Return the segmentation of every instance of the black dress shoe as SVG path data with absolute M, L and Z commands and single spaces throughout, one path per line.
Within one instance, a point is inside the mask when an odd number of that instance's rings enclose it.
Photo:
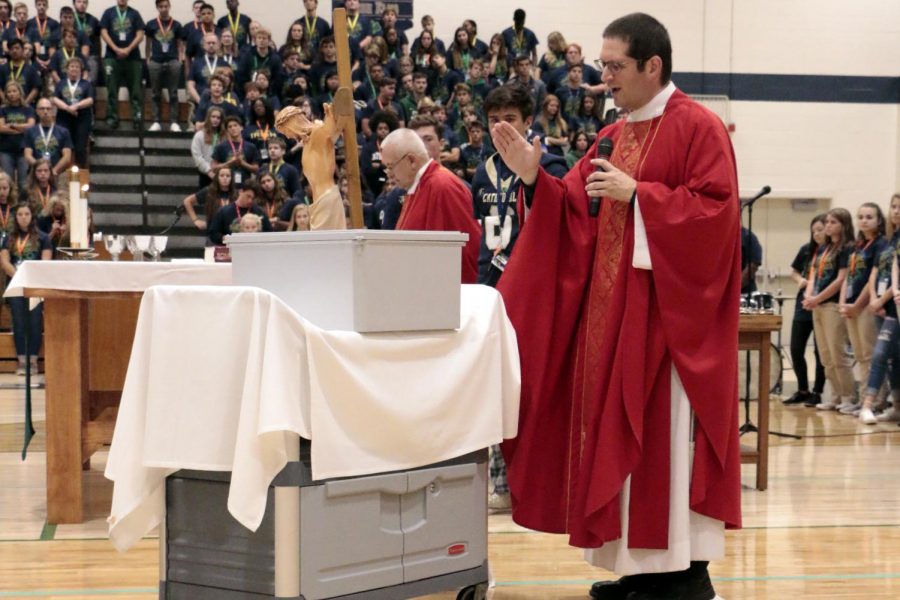
M 804 402 L 804 407 L 814 407 L 821 403 L 821 395 L 817 393 L 812 393 Z
M 812 394 L 807 391 L 799 391 L 799 390 L 790 397 L 782 401 L 784 405 L 792 405 L 803 404 L 809 399 Z
M 656 578 L 647 588 L 631 592 L 626 596 L 626 600 L 713 600 L 717 597 L 708 574 L 706 562 L 692 562 L 690 568 L 685 571 L 666 574 Z
M 615 581 L 599 581 L 594 583 L 591 588 L 589 594 L 594 600 L 626 600 L 631 592 L 637 591 L 645 587 L 644 583 L 651 576 L 643 575 L 633 575 L 631 576 L 625 576 Z

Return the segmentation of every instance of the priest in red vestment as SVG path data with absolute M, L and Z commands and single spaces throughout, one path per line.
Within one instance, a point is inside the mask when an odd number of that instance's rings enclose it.
M 517 247 L 498 286 L 518 335 L 523 384 L 518 438 L 504 444 L 515 521 L 531 529 L 568 534 L 572 545 L 585 548 L 588 561 L 626 576 L 614 582 L 597 582 L 590 591 L 595 599 L 662 600 L 708 600 L 716 597 L 707 572 L 708 561 L 724 558 L 724 529 L 740 527 L 740 459 L 738 439 L 737 356 L 740 274 L 740 213 L 734 151 L 721 119 L 683 94 L 671 82 L 671 44 L 665 27 L 649 15 L 635 13 L 613 21 L 604 32 L 599 67 L 617 106 L 631 111 L 627 119 L 603 129 L 597 138 L 611 137 L 615 146 L 609 161 L 597 159 L 597 145 L 560 181 L 540 169 L 540 145 L 527 143 L 504 122 L 494 126 L 492 136 L 504 161 L 526 184 L 522 200 L 531 205 Z M 599 198 L 599 215 L 591 218 L 588 205 Z
M 462 252 L 461 283 L 476 283 L 478 274 L 477 263 L 481 233 L 480 226 L 473 216 L 471 201 L 471 193 L 457 176 L 430 158 L 424 144 L 415 131 L 408 129 L 397 129 L 389 134 L 382 143 L 382 162 L 386 170 L 407 193 L 396 228 L 402 230 L 459 231 L 468 234 L 469 238 Z

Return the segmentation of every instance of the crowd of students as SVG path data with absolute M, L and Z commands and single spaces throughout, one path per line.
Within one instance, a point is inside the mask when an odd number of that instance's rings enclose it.
M 792 275 L 799 288 L 791 335 L 791 355 L 798 382 L 798 392 L 785 400 L 785 404 L 801 404 L 821 410 L 856 416 L 865 424 L 900 421 L 900 342 L 897 308 L 900 298 L 897 253 L 900 242 L 900 194 L 894 194 L 886 213 L 877 203 L 865 203 L 857 210 L 855 231 L 852 216 L 846 209 L 836 208 L 814 218 L 810 225 L 810 241 L 801 247 L 792 265 Z M 814 334 L 816 370 L 814 387 L 810 387 L 805 353 L 810 333 Z M 822 398 L 826 379 L 831 387 L 831 396 Z

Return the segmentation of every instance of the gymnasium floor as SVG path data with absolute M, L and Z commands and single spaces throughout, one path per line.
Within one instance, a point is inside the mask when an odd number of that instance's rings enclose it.
M 862 426 L 854 419 L 803 408 L 785 408 L 773 398 L 770 429 L 804 435 L 800 442 L 771 437 L 769 491 L 754 491 L 755 466 L 743 466 L 744 530 L 728 533 L 727 560 L 710 567 L 718 593 L 726 599 L 784 600 L 789 598 L 900 599 L 900 429 L 895 425 Z M 52 527 L 45 523 L 45 475 L 43 391 L 36 392 L 35 425 L 39 432 L 24 463 L 20 460 L 23 390 L 0 390 L 0 598 L 64 598 L 147 599 L 157 597 L 157 539 L 149 536 L 126 554 L 116 552 L 105 538 L 106 520 L 112 485 L 102 477 L 106 453 L 95 454 L 86 488 L 87 523 Z M 593 581 L 610 575 L 587 566 L 562 537 L 531 532 L 515 526 L 506 515 L 490 517 L 489 555 L 498 585 L 491 596 L 498 600 L 587 598 L 587 589 Z M 6 374 L 0 376 L 0 388 L 22 380 Z M 752 434 L 743 437 L 743 444 L 755 444 Z M 456 594 L 443 594 L 429 598 L 453 599 Z

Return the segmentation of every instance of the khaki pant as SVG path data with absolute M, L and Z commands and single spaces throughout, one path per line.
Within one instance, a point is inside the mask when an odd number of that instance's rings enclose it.
M 839 314 L 837 303 L 830 302 L 817 306 L 813 311 L 813 322 L 816 339 L 819 345 L 819 354 L 825 370 L 826 377 L 831 383 L 835 398 L 848 399 L 854 397 L 854 382 L 852 372 L 848 363 L 845 349 L 848 341 L 848 333 L 845 321 Z
M 846 327 L 858 367 L 860 380 L 864 387 L 868 381 L 874 347 L 878 332 L 875 325 L 874 315 L 865 309 L 861 314 L 853 318 L 845 319 Z

